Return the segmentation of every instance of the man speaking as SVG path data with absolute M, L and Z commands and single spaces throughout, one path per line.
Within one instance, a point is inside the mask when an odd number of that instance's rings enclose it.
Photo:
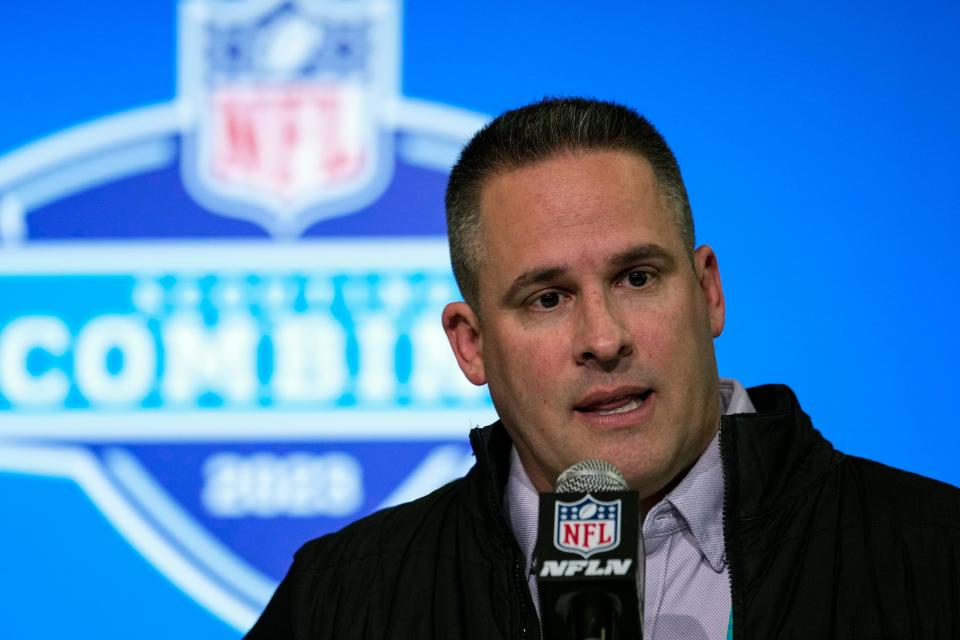
M 470 433 L 477 464 L 462 478 L 415 502 L 376 513 L 338 532 L 310 542 L 299 551 L 289 572 L 248 638 L 541 638 L 541 619 L 559 603 L 542 601 L 536 576 L 540 494 L 552 492 L 561 473 L 583 460 L 601 460 L 615 468 L 639 499 L 637 601 L 620 613 L 634 616 L 644 638 L 960 638 L 960 490 L 837 451 L 816 431 L 787 386 L 772 385 L 745 390 L 737 381 L 719 378 L 713 343 L 724 327 L 725 304 L 717 257 L 707 245 L 696 247 L 690 206 L 677 162 L 662 136 L 636 112 L 617 104 L 573 98 L 547 100 L 505 113 L 477 133 L 464 149 L 449 178 L 446 203 L 451 260 L 464 300 L 448 304 L 442 322 L 463 374 L 476 385 L 487 384 L 501 421 Z M 598 497 L 587 503 L 562 502 L 564 518 L 590 517 L 600 532 L 616 510 Z M 583 562 L 549 568 L 599 566 Z

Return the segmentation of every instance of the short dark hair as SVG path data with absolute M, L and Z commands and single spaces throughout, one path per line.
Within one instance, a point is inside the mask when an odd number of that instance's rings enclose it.
M 477 267 L 480 253 L 480 195 L 488 179 L 501 173 L 520 168 L 568 151 L 626 151 L 635 153 L 649 162 L 661 197 L 673 216 L 684 242 L 692 254 L 694 246 L 694 225 L 689 201 L 676 158 L 663 137 L 650 122 L 631 108 L 612 102 L 574 97 L 564 98 L 549 98 L 503 113 L 478 131 L 464 148 L 450 174 L 445 199 L 450 255 L 454 274 L 464 299 L 478 310 L 478 289 Z

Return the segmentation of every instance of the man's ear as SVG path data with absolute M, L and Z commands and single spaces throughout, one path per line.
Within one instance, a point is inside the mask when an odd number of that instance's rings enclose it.
M 458 301 L 447 304 L 443 311 L 442 318 L 443 327 L 455 356 L 461 369 L 468 380 L 478 386 L 486 383 L 486 378 L 483 360 L 482 341 L 478 316 L 467 302 Z
M 711 247 L 702 244 L 694 253 L 694 262 L 695 270 L 706 304 L 713 337 L 718 337 L 722 332 L 725 321 L 725 301 L 721 281 L 717 257 Z

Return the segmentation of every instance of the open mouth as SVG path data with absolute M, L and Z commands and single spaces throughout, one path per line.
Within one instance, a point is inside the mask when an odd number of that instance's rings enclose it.
M 585 404 L 576 406 L 575 410 L 582 413 L 589 413 L 602 416 L 626 413 L 640 407 L 653 391 L 649 389 L 639 393 L 632 393 L 594 399 L 592 399 Z

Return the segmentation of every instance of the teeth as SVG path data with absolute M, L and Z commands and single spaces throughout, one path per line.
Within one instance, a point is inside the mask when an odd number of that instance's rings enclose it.
M 622 406 L 608 411 L 597 411 L 598 414 L 603 415 L 611 415 L 618 414 L 630 411 L 638 407 L 640 403 L 635 399 Z

